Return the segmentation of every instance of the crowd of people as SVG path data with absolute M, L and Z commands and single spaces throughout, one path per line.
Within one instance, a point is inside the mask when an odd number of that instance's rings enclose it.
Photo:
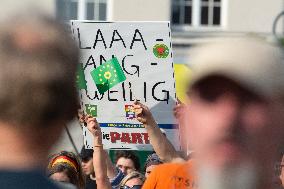
M 193 73 L 187 92 L 188 99 L 182 104 L 178 104 L 174 111 L 178 123 L 186 127 L 187 144 L 194 153 L 189 154 L 177 152 L 171 143 L 159 128 L 148 107 L 137 101 L 133 102 L 136 119 L 144 125 L 154 151 L 147 159 L 143 171 L 136 155 L 130 151 L 117 151 L 115 161 L 113 163 L 104 148 L 100 126 L 95 117 L 86 114 L 81 117 L 93 137 L 93 150 L 83 147 L 80 154 L 64 151 L 49 156 L 49 150 L 60 137 L 65 125 L 77 115 L 78 104 L 78 96 L 75 84 L 76 71 L 79 60 L 79 50 L 66 28 L 48 16 L 31 13 L 10 18 L 0 29 L 0 102 L 1 109 L 0 116 L 0 189 L 31 189 L 35 188 L 48 189 L 68 188 L 73 189 L 95 188 L 102 189 L 142 189 L 159 188 L 182 189 L 186 188 L 211 189 L 262 189 L 283 188 L 284 178 L 283 160 L 284 142 L 284 73 L 283 50 L 277 46 L 266 42 L 262 39 L 249 37 L 221 39 L 192 48 L 191 59 Z

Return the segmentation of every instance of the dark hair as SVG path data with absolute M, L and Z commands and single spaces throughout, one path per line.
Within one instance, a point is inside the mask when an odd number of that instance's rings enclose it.
M 80 157 L 82 161 L 87 161 L 91 159 L 92 157 L 93 159 L 93 149 L 86 149 L 85 146 L 83 146 L 80 153 Z
M 147 167 L 151 166 L 152 165 L 158 165 L 163 163 L 160 159 L 156 153 L 152 153 L 154 154 L 149 155 L 146 160 L 144 168 L 144 172 L 146 172 Z
M 0 32 L 0 105 L 1 109 L 0 116 L 0 120 L 9 123 L 17 125 L 41 126 L 52 125 L 56 121 L 69 121 L 76 115 L 78 100 L 76 88 L 75 84 L 77 65 L 79 61 L 79 51 L 73 39 L 64 26 L 60 24 L 55 20 L 47 16 L 40 14 L 29 14 L 25 15 L 19 15 L 16 17 L 11 17 L 7 23 L 3 23 Z
M 49 162 L 47 168 L 47 175 L 49 178 L 52 174 L 57 173 L 63 172 L 67 175 L 70 180 L 70 183 L 74 184 L 76 186 L 80 189 L 84 189 L 85 185 L 85 179 L 82 171 L 81 164 L 79 158 L 72 152 L 62 151 L 58 153 L 53 155 L 49 158 Z M 60 161 L 60 157 L 62 159 L 66 159 L 69 161 L 70 159 L 70 162 Z
M 122 158 L 131 159 L 133 161 L 135 169 L 138 170 L 140 170 L 140 164 L 138 156 L 136 156 L 132 151 L 122 150 L 118 150 L 120 151 L 116 151 L 115 156 L 115 162 L 117 162 L 119 158 L 124 157 Z

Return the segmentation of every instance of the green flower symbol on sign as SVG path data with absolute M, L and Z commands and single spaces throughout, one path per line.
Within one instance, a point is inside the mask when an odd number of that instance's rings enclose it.
M 112 59 L 104 63 L 100 66 L 95 69 L 96 70 L 91 71 L 91 75 L 95 83 L 100 94 L 102 94 L 114 86 L 126 80 L 126 77 L 117 59 L 118 58 L 112 58 Z
M 153 52 L 156 57 L 159 58 L 166 58 L 169 54 L 169 48 L 164 44 L 156 44 L 153 48 Z

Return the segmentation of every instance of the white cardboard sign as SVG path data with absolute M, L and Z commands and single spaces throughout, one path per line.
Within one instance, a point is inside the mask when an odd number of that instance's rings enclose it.
M 103 22 L 81 21 L 71 21 L 71 25 L 72 33 L 80 48 L 81 54 L 81 62 L 83 66 L 87 88 L 80 90 L 81 105 L 84 110 L 89 105 L 96 108 L 97 114 L 97 119 L 101 126 L 102 130 L 104 147 L 107 149 L 151 150 L 152 148 L 149 142 L 148 134 L 141 124 L 133 117 L 133 112 L 130 105 L 132 105 L 135 99 L 148 106 L 160 128 L 163 128 L 167 136 L 174 146 L 178 149 L 180 148 L 177 126 L 176 126 L 172 111 L 175 104 L 175 84 L 173 70 L 173 63 L 170 24 L 168 22 Z M 95 69 L 106 61 L 110 60 L 113 56 L 117 58 L 125 74 L 126 78 L 124 82 L 118 84 L 103 94 L 99 93 L 90 72 Z M 85 147 L 92 148 L 92 137 L 88 130 L 84 127 L 83 131 Z

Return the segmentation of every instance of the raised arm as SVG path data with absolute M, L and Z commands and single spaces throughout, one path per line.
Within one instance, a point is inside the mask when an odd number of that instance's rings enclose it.
M 180 157 L 178 153 L 170 142 L 166 137 L 161 131 L 154 119 L 148 107 L 144 105 L 137 101 L 135 101 L 133 105 L 137 120 L 142 123 L 147 131 L 149 136 L 150 142 L 152 144 L 153 148 L 161 160 L 165 162 L 184 162 L 184 159 Z
M 116 177 L 117 173 L 115 165 L 113 164 L 107 152 L 104 150 L 105 159 L 107 167 L 107 175 L 110 180 L 111 180 Z
M 173 111 L 175 117 L 178 122 L 179 128 L 179 132 L 181 144 L 181 149 L 185 156 L 187 156 L 186 155 L 188 151 L 188 143 L 187 138 L 188 138 L 186 134 L 187 133 L 187 129 L 185 120 L 186 121 L 184 112 L 185 106 L 178 98 L 178 102 L 174 108 Z
M 104 148 L 103 150 L 102 137 L 101 130 L 97 121 L 96 118 L 92 117 L 88 115 L 85 119 L 86 121 L 88 130 L 91 132 L 94 138 L 93 147 L 94 152 L 93 155 L 93 161 L 94 169 L 96 176 L 97 189 L 111 189 L 111 185 L 108 178 L 107 173 L 107 166 L 106 162 Z

